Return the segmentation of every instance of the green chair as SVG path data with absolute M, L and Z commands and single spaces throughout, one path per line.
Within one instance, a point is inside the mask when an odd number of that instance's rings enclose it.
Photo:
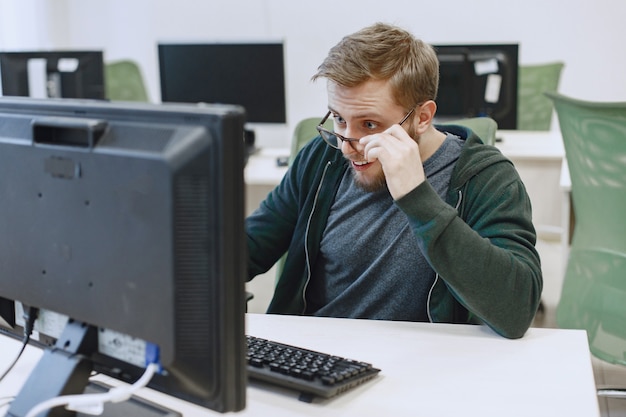
M 122 60 L 105 64 L 105 86 L 106 98 L 113 101 L 125 101 L 148 102 L 149 100 L 147 92 L 139 66 L 135 62 L 128 60 Z
M 531 131 L 545 131 L 550 130 L 553 112 L 553 103 L 543 94 L 546 92 L 557 92 L 559 81 L 564 64 L 561 62 L 554 62 L 545 64 L 520 66 L 518 71 L 518 96 L 517 129 Z
M 488 117 L 476 117 L 472 118 L 468 118 L 449 122 L 447 122 L 441 126 L 457 124 L 469 128 L 482 139 L 485 144 L 491 145 L 495 145 L 496 135 L 498 126 L 496 121 Z
M 291 141 L 289 163 L 291 165 L 297 154 L 302 148 L 307 143 L 312 139 L 318 136 L 319 134 L 316 128 L 321 120 L 320 118 L 308 118 L 301 120 L 296 126 Z M 333 120 L 329 118 L 323 126 L 332 131 L 333 127 Z
M 610 363 L 626 365 L 626 102 L 605 103 L 577 100 L 555 93 L 546 93 L 548 97 L 553 101 L 559 122 L 571 179 L 572 202 L 576 217 L 570 252 L 564 279 L 561 296 L 557 308 L 557 323 L 560 327 L 586 330 L 592 355 Z

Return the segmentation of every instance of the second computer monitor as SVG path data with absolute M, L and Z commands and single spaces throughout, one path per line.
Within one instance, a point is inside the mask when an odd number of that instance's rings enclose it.
M 518 67 L 518 44 L 456 44 L 454 45 L 434 45 L 440 64 L 440 80 L 437 101 L 437 112 L 436 117 L 441 121 L 470 117 L 487 116 L 492 118 L 497 122 L 500 129 L 517 129 Z
M 24 96 L 38 98 L 72 98 L 105 99 L 103 51 L 87 50 L 89 51 L 34 51 L 0 52 L 0 75 L 2 96 Z
M 286 123 L 286 117 L 283 42 L 270 42 L 266 43 L 207 43 L 185 44 L 158 44 L 161 96 L 163 102 L 210 103 L 220 103 L 242 105 L 246 111 L 246 121 L 250 123 Z

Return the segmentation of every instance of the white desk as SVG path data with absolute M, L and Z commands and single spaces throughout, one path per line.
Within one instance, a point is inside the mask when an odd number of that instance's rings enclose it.
M 503 154 L 512 159 L 529 160 L 539 160 L 560 161 L 564 155 L 564 150 L 562 141 L 560 131 L 528 131 L 506 130 L 498 130 L 496 137 L 503 139 L 495 145 L 501 150 Z
M 527 189 L 533 208 L 533 222 L 540 236 L 553 236 L 559 239 L 563 233 L 562 226 L 561 195 L 559 184 L 564 153 L 560 131 L 538 132 L 503 130 L 498 132 L 497 136 L 503 139 L 495 144 L 514 164 Z
M 289 156 L 290 152 L 289 148 L 261 148 L 250 156 L 245 168 L 245 183 L 248 185 L 259 186 L 276 186 L 281 180 L 287 170 L 287 167 L 279 167 L 277 164 L 277 157 Z
M 239 415 L 246 416 L 412 416 L 481 416 L 534 417 L 549 416 L 588 417 L 599 416 L 599 411 L 589 351 L 585 332 L 576 330 L 530 329 L 526 336 L 518 340 L 504 339 L 483 326 L 455 325 L 264 315 L 247 316 L 247 333 L 370 362 L 383 370 L 374 380 L 332 399 L 309 404 L 298 401 L 296 393 L 252 384 L 247 391 L 247 408 Z M 40 353 L 31 347 L 25 357 L 0 386 L 0 397 L 15 394 Z M 140 395 L 150 400 L 182 412 L 185 417 L 216 415 L 186 402 L 169 397 L 149 389 L 142 389 Z M 17 341 L 0 337 L 0 370 L 4 368 L 20 347 Z
M 250 214 L 260 203 L 266 196 L 281 180 L 287 171 L 287 167 L 279 167 L 277 164 L 277 157 L 289 156 L 290 150 L 286 148 L 266 148 L 260 149 L 249 157 L 244 173 L 246 188 L 246 215 Z

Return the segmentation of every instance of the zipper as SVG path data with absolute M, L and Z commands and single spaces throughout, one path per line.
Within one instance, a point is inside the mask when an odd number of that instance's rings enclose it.
M 319 184 L 316 192 L 311 211 L 307 220 L 307 225 L 305 231 L 304 244 L 305 256 L 307 271 L 307 275 L 304 287 L 301 295 L 303 303 L 303 308 L 300 314 L 304 314 L 306 312 L 307 304 L 305 294 L 312 275 L 312 270 L 310 261 L 310 257 L 308 247 L 308 239 L 310 228 L 311 221 L 316 208 L 317 203 L 319 198 L 326 174 L 328 169 L 332 163 L 331 161 L 328 161 L 325 167 Z
M 431 298 L 433 290 L 436 284 L 439 279 L 439 275 L 437 272 L 434 280 L 430 288 L 427 299 L 427 315 L 430 323 L 434 322 L 431 314 L 430 307 Z M 455 204 L 455 208 L 458 212 L 460 207 L 463 196 L 462 192 L 460 189 L 458 192 L 458 200 L 456 206 Z M 460 217 L 460 212 L 459 215 Z

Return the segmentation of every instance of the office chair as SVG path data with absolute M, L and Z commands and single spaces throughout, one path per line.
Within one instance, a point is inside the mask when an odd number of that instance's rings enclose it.
M 488 117 L 475 117 L 471 118 L 460 119 L 455 121 L 447 122 L 440 126 L 453 125 L 460 125 L 469 128 L 481 138 L 485 144 L 494 146 L 495 144 L 498 125 L 496 121 Z
M 319 117 L 313 117 L 311 118 L 306 118 L 297 123 L 292 136 L 291 143 L 289 161 L 289 165 L 291 165 L 297 154 L 302 148 L 307 143 L 312 139 L 318 136 L 319 134 L 316 128 L 321 120 Z M 333 130 L 333 121 L 331 117 L 325 122 L 324 127 L 330 130 Z
M 520 66 L 518 71 L 518 95 L 517 130 L 540 131 L 545 131 L 550 130 L 553 112 L 553 104 L 544 94 L 544 92 L 557 92 L 559 81 L 564 64 L 561 62 L 554 62 L 545 64 Z
M 147 92 L 139 66 L 134 61 L 126 60 L 122 60 L 105 64 L 105 84 L 106 98 L 113 101 L 127 101 L 148 102 L 149 100 Z
M 557 306 L 557 323 L 559 327 L 583 329 L 587 331 L 590 348 L 593 355 L 607 362 L 626 366 L 626 130 L 626 102 L 605 103 L 577 100 L 555 93 L 545 93 L 554 104 L 560 126 L 571 179 L 572 201 L 576 217 L 570 252 L 565 274 L 560 300 Z M 613 396 L 618 392 L 600 389 L 597 394 Z M 626 390 L 622 390 L 620 397 L 626 397 Z

